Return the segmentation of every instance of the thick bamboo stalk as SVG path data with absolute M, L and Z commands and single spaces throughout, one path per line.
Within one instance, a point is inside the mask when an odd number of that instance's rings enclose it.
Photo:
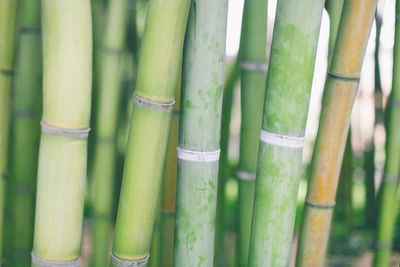
M 43 112 L 41 125 L 42 131 L 40 144 L 37 191 L 32 266 L 49 266 L 64 264 L 70 266 L 77 266 L 79 261 L 83 215 L 84 195 L 86 175 L 87 140 L 90 115 L 92 67 L 92 35 L 90 5 L 90 0 L 42 0 L 43 68 Z
M 6 185 L 8 174 L 8 157 L 9 137 L 10 125 L 11 103 L 11 94 L 14 72 L 15 31 L 16 29 L 17 5 L 18 1 L 12 0 L 0 0 L 0 177 L 0 257 L 3 261 L 3 248 L 2 244 L 4 240 L 3 233 L 3 224 L 6 195 Z M 8 230 L 5 234 L 10 233 Z M 10 217 L 7 215 L 6 219 Z
M 14 95 L 12 111 L 13 115 L 13 122 L 11 144 L 11 168 L 10 182 L 8 186 L 8 209 L 10 216 L 10 240 L 7 246 L 9 247 L 9 257 L 10 266 L 28 266 L 30 263 L 30 254 L 32 250 L 34 217 L 34 204 L 40 133 L 41 102 L 42 86 L 42 69 L 41 65 L 42 59 L 40 19 L 40 0 L 24 0 L 20 1 L 19 26 L 19 34 L 18 55 L 16 63 L 16 69 Z
M 376 0 L 367 0 L 363 1 L 353 0 L 347 0 L 344 4 L 335 45 L 334 51 L 329 69 L 324 93 L 319 127 L 311 165 L 311 173 L 299 241 L 299 246 L 297 256 L 297 266 L 323 266 L 326 251 L 333 208 L 335 204 L 335 197 L 349 125 L 351 111 L 358 87 L 360 71 L 376 7 Z
M 220 149 L 220 135 L 222 98 L 224 83 L 226 27 L 228 0 L 194 0 L 191 6 L 188 27 L 186 34 L 183 65 L 181 111 L 178 152 L 178 167 L 175 234 L 174 266 L 212 266 L 214 259 L 214 241 L 217 195 L 218 177 L 218 164 Z
M 393 77 L 392 88 L 389 102 L 388 111 L 388 123 L 386 147 L 386 158 L 384 170 L 384 176 L 381 187 L 380 196 L 378 222 L 378 227 L 376 235 L 376 248 L 375 253 L 374 266 L 379 267 L 389 266 L 391 257 L 392 243 L 395 226 L 395 221 L 397 213 L 396 204 L 399 200 L 397 195 L 400 171 L 399 163 L 400 161 L 400 126 L 399 122 L 400 118 L 400 34 L 400 1 L 396 0 L 396 7 L 395 42 L 394 46 Z
M 134 103 L 129 133 L 126 159 L 118 211 L 112 255 L 112 266 L 125 266 L 129 264 L 144 264 L 148 259 L 157 203 L 165 157 L 172 110 L 182 54 L 183 43 L 186 26 L 190 0 L 149 0 L 147 17 L 140 55 L 136 90 L 134 94 Z
M 255 191 L 254 205 L 249 254 L 249 266 L 288 266 L 290 259 L 290 254 L 297 202 L 297 194 L 302 162 L 302 150 L 304 143 L 304 135 L 307 117 L 320 25 L 325 0 L 308 0 L 304 1 L 288 0 L 289 1 L 278 1 L 267 81 L 267 85 L 259 147 Z
M 239 266 L 247 267 L 254 198 L 254 190 L 256 174 L 259 140 L 259 136 L 261 128 L 265 94 L 266 74 L 267 64 L 266 60 L 267 34 L 267 16 L 268 0 L 256 0 L 258 1 L 246 0 L 244 6 L 244 10 L 243 15 L 240 53 L 241 71 L 241 109 L 242 115 L 240 141 L 240 151 L 238 169 L 235 174 L 239 181 L 238 208 L 238 238 Z
M 171 124 L 168 141 L 166 158 L 165 162 L 164 177 L 162 188 L 161 229 L 161 235 L 160 240 L 161 246 L 160 259 L 164 267 L 169 267 L 173 266 L 174 231 L 175 223 L 176 188 L 177 170 L 177 156 L 178 136 L 179 126 L 180 104 L 180 97 L 181 91 L 180 80 L 179 78 L 175 98 L 176 102 L 172 113 Z
M 114 207 L 114 187 L 117 173 L 116 170 L 116 144 L 119 107 L 122 88 L 121 78 L 123 63 L 123 51 L 125 43 L 127 11 L 127 0 L 115 0 L 109 2 L 104 29 L 102 44 L 99 52 L 100 67 L 98 75 L 97 108 L 96 113 L 94 158 L 92 170 L 92 181 L 91 189 L 93 214 L 92 218 L 93 230 L 93 243 L 92 266 L 107 266 L 109 259 L 109 247 L 113 223 Z

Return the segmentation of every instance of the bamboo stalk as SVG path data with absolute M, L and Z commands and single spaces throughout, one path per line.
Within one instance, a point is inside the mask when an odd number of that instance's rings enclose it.
M 326 0 L 325 7 L 329 15 L 330 21 L 330 35 L 328 45 L 328 61 L 330 62 L 332 57 L 336 39 L 337 34 L 341 15 L 343 7 L 344 0 Z
M 323 98 L 321 116 L 311 167 L 311 173 L 299 241 L 299 246 L 297 256 L 297 266 L 323 266 L 325 256 L 336 192 L 349 125 L 351 111 L 358 87 L 360 71 L 376 7 L 376 0 L 359 1 L 355 0 L 347 0 L 344 4 L 331 63 L 329 69 Z
M 243 21 L 242 19 L 241 51 L 240 57 L 241 65 L 241 105 L 242 115 L 239 162 L 236 176 L 239 180 L 238 207 L 238 238 L 239 266 L 247 266 L 250 238 L 254 197 L 254 190 L 256 174 L 259 139 L 259 134 L 261 129 L 263 109 L 264 105 L 267 61 L 266 54 L 267 40 L 266 36 L 267 28 L 267 16 L 268 0 L 262 0 L 254 1 L 248 0 L 244 3 Z
M 111 266 L 125 266 L 129 264 L 135 265 L 145 264 L 148 259 L 157 203 L 165 157 L 171 116 L 181 60 L 184 35 L 190 3 L 190 0 L 175 0 L 171 1 L 157 0 L 149 0 L 145 30 L 141 47 L 136 90 L 134 94 L 134 103 L 129 133 L 126 159 L 118 211 L 111 261 Z
M 43 38 L 43 112 L 41 125 L 42 129 L 39 157 L 38 178 L 32 263 L 32 267 L 61 265 L 78 266 L 80 252 L 87 156 L 87 140 L 90 115 L 92 62 L 92 34 L 90 10 L 90 0 L 41 0 Z
M 7 203 L 10 216 L 10 241 L 8 244 L 10 255 L 10 266 L 28 266 L 30 263 L 30 252 L 32 251 L 33 235 L 35 189 L 37 170 L 40 130 L 41 104 L 42 84 L 41 80 L 42 70 L 41 66 L 42 56 L 41 50 L 40 9 L 40 0 L 24 0 L 20 2 L 19 25 L 19 34 L 18 55 L 16 63 L 16 69 L 14 95 L 12 111 L 13 115 L 12 121 L 13 121 L 11 144 L 11 163 L 10 167 L 11 171 L 8 195 L 9 204 Z
M 165 163 L 164 178 L 162 187 L 161 230 L 160 244 L 161 242 L 160 261 L 164 264 L 161 266 L 169 267 L 173 266 L 174 231 L 175 223 L 176 188 L 177 170 L 177 156 L 178 136 L 179 126 L 180 104 L 180 99 L 181 89 L 180 80 L 179 78 L 175 98 L 176 102 L 172 113 L 171 124 L 168 141 L 166 158 Z
M 308 0 L 304 1 L 288 0 L 289 1 L 278 1 L 267 81 L 267 86 L 258 155 L 257 172 L 249 255 L 249 266 L 289 266 L 292 239 L 296 210 L 298 185 L 300 177 L 305 128 L 314 69 L 315 59 L 322 13 L 325 0 Z
M 0 253 L 1 261 L 4 261 L 3 256 L 9 252 L 7 251 L 3 251 L 2 243 L 5 241 L 9 241 L 7 236 L 11 231 L 6 230 L 3 234 L 3 228 L 7 227 L 8 228 L 9 224 L 3 224 L 5 212 L 6 190 L 6 186 L 8 174 L 8 156 L 9 138 L 10 124 L 11 102 L 11 93 L 13 80 L 14 70 L 15 33 L 16 28 L 17 6 L 17 1 L 13 0 L 0 0 L 0 176 L 1 174 L 0 183 Z M 5 217 L 6 222 L 8 222 L 9 215 L 8 213 Z M 7 245 L 4 249 L 5 250 L 9 247 Z
M 149 260 L 147 266 L 152 267 L 166 266 L 165 265 L 165 263 L 161 264 L 162 262 L 160 258 L 161 254 L 161 232 L 162 230 L 160 225 L 161 221 L 161 198 L 159 198 L 157 205 L 156 215 L 155 218 L 153 231 L 152 235 L 152 239 L 151 243 L 150 252 L 151 257 L 149 257 Z
M 193 0 L 191 6 L 185 42 L 182 82 L 181 114 L 179 132 L 178 159 L 178 167 L 174 256 L 174 266 L 212 266 L 214 259 L 214 240 L 217 198 L 218 172 L 218 164 L 219 156 L 222 98 L 224 82 L 226 27 L 228 0 Z
M 97 104 L 95 130 L 96 136 L 95 140 L 93 168 L 92 171 L 92 202 L 93 214 L 92 218 L 93 230 L 93 243 L 92 266 L 107 266 L 109 259 L 109 247 L 113 225 L 115 185 L 116 175 L 116 147 L 117 127 L 122 87 L 121 78 L 123 63 L 123 51 L 125 43 L 127 12 L 127 0 L 115 0 L 109 2 L 104 29 L 102 45 L 99 52 L 100 66 L 98 80 Z
M 390 264 L 393 236 L 395 228 L 395 222 L 397 213 L 396 204 L 399 200 L 397 195 L 400 171 L 399 167 L 400 157 L 400 124 L 398 123 L 400 119 L 400 75 L 399 77 L 400 68 L 400 1 L 396 0 L 396 15 L 394 52 L 392 89 L 388 107 L 388 122 L 386 148 L 386 158 L 384 170 L 384 177 L 381 185 L 378 220 L 378 227 L 376 235 L 376 246 L 374 262 L 375 267 L 389 266 Z

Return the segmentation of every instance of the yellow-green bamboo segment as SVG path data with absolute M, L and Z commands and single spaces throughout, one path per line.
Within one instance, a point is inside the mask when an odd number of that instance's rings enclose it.
M 386 158 L 384 170 L 384 175 L 380 190 L 380 196 L 378 222 L 378 227 L 376 235 L 374 267 L 385 267 L 390 265 L 393 237 L 395 230 L 395 225 L 398 204 L 398 187 L 400 171 L 399 163 L 400 163 L 400 77 L 400 1 L 396 0 L 396 7 L 395 40 L 393 51 L 394 52 L 392 89 L 388 104 L 388 123 L 386 145 Z
M 161 220 L 161 240 L 160 238 L 161 246 L 160 259 L 163 264 L 162 266 L 169 267 L 173 266 L 174 233 L 175 221 L 176 186 L 177 168 L 177 155 L 178 137 L 179 125 L 180 103 L 180 79 L 178 82 L 175 98 L 176 102 L 173 109 L 166 156 L 164 174 L 164 178 L 162 188 Z
M 32 255 L 32 267 L 63 265 L 67 266 L 78 266 L 80 252 L 87 156 L 87 141 L 90 114 L 92 67 L 92 33 L 90 7 L 90 0 L 41 0 L 42 20 L 43 50 L 43 112 L 41 124 L 42 132 L 40 144 L 33 250 Z
M 92 216 L 92 227 L 93 240 L 92 265 L 98 267 L 103 266 L 107 266 L 109 259 L 109 253 L 111 234 L 113 225 L 114 205 L 115 192 L 114 187 L 116 183 L 116 146 L 118 115 L 122 88 L 121 77 L 123 65 L 123 51 L 125 42 L 127 15 L 127 0 L 114 0 L 108 2 L 108 6 L 104 26 L 103 39 L 98 52 L 98 57 L 100 66 L 97 75 L 97 90 L 95 126 L 94 156 L 91 177 L 91 199 L 93 211 Z
M 17 6 L 18 1 L 14 0 L 0 0 L 0 177 L 0 254 L 1 260 L 3 255 L 2 245 L 3 241 L 3 225 L 6 188 L 6 184 L 8 175 L 8 157 L 9 137 L 10 125 L 11 103 L 11 94 L 14 72 L 15 33 L 16 28 Z
M 9 232 L 10 238 L 7 244 L 9 253 L 7 261 L 12 266 L 28 266 L 30 262 L 30 254 L 32 250 L 34 217 L 34 204 L 38 157 L 40 131 L 42 79 L 42 68 L 41 64 L 42 58 L 41 48 L 40 9 L 40 0 L 24 0 L 20 2 L 19 23 L 19 39 L 16 64 L 15 84 L 13 96 L 11 140 L 10 178 L 7 188 L 7 203 L 9 218 Z
M 142 44 L 139 59 L 138 74 L 131 121 L 128 139 L 127 151 L 120 198 L 119 203 L 111 262 L 111 266 L 143 265 L 148 260 L 152 233 L 165 158 L 172 111 L 182 55 L 184 35 L 191 0 L 150 0 L 148 4 L 147 16 Z
M 246 267 L 248 262 L 248 256 L 252 218 L 255 182 L 259 141 L 259 137 L 261 126 L 265 95 L 266 72 L 267 64 L 266 60 L 267 34 L 267 16 L 268 0 L 246 0 L 244 6 L 240 49 L 241 75 L 241 106 L 242 118 L 241 123 L 239 164 L 236 174 L 239 182 L 238 205 L 238 252 L 239 266 Z
M 335 197 L 348 130 L 351 112 L 358 86 L 361 67 L 376 8 L 376 0 L 347 0 L 344 4 L 333 54 L 329 69 L 323 98 L 320 122 L 311 167 L 311 172 L 299 240 L 299 246 L 297 256 L 297 266 L 323 266 L 325 257 L 333 208 L 335 204 Z

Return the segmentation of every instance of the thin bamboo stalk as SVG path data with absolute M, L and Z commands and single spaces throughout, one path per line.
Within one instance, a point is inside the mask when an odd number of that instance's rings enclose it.
M 94 158 L 92 170 L 92 182 L 91 187 L 93 215 L 92 213 L 93 235 L 93 243 L 92 266 L 107 266 L 109 259 L 109 247 L 113 223 L 114 207 L 114 202 L 116 173 L 116 146 L 117 128 L 119 113 L 119 106 L 121 98 L 122 85 L 121 80 L 123 61 L 123 51 L 125 44 L 125 40 L 127 20 L 127 0 L 115 0 L 109 2 L 104 29 L 102 45 L 99 52 L 100 68 L 98 78 L 97 104 L 95 130 Z
M 241 107 L 242 115 L 239 163 L 236 176 L 239 180 L 238 209 L 238 238 L 239 266 L 247 266 L 250 238 L 254 197 L 254 190 L 256 174 L 259 139 L 259 135 L 261 128 L 265 94 L 266 72 L 267 64 L 266 60 L 267 34 L 267 16 L 268 0 L 251 1 L 247 0 L 244 5 L 243 20 L 242 19 L 241 51 L 240 57 L 241 65 Z
M 397 213 L 396 204 L 399 200 L 397 195 L 400 171 L 399 163 L 400 161 L 400 124 L 398 123 L 400 119 L 400 75 L 399 77 L 400 68 L 400 1 L 396 0 L 396 13 L 395 36 L 393 70 L 393 83 L 388 108 L 388 123 L 386 147 L 386 158 L 384 172 L 384 176 L 381 187 L 380 196 L 378 222 L 378 227 L 376 235 L 376 246 L 374 262 L 375 267 L 389 266 L 392 247 L 392 243 L 395 226 L 395 221 Z
M 344 0 L 326 0 L 325 7 L 329 15 L 330 21 L 330 35 L 328 45 L 328 61 L 330 62 L 332 57 L 336 39 L 337 34 L 341 15 L 343 7 Z
M 137 84 L 134 96 L 134 103 L 129 133 L 127 151 L 115 232 L 112 254 L 111 266 L 125 266 L 129 264 L 144 264 L 148 259 L 157 203 L 165 157 L 172 110 L 174 102 L 174 98 L 182 55 L 184 35 L 190 3 L 190 0 L 175 0 L 171 1 L 159 0 L 149 0 L 147 17 L 140 55 Z
M 177 156 L 178 136 L 179 126 L 180 104 L 180 99 L 181 89 L 180 80 L 179 78 L 175 98 L 176 102 L 172 114 L 171 124 L 167 148 L 167 154 L 165 162 L 164 179 L 162 187 L 162 198 L 161 221 L 161 237 L 160 241 L 161 245 L 160 260 L 165 267 L 169 267 L 173 266 L 174 231 L 175 223 L 176 188 L 177 170 Z
M 41 63 L 42 59 L 41 46 L 40 13 L 40 0 L 24 0 L 20 2 L 19 25 L 19 34 L 18 55 L 16 63 L 16 69 L 14 95 L 12 111 L 13 115 L 12 121 L 13 125 L 11 135 L 11 168 L 10 182 L 8 185 L 8 198 L 9 202 L 7 204 L 10 216 L 10 241 L 8 245 L 10 252 L 10 266 L 28 266 L 30 263 L 30 252 L 32 251 L 33 235 L 34 213 L 34 204 L 38 157 L 40 130 L 41 104 L 42 84 L 41 80 L 42 72 Z
M 37 190 L 32 267 L 61 265 L 78 266 L 80 252 L 85 186 L 87 155 L 87 138 L 89 130 L 92 70 L 92 34 L 90 6 L 90 0 L 41 0 L 43 39 L 43 99 L 42 132 L 40 145 Z
M 147 266 L 152 267 L 166 266 L 164 265 L 166 264 L 161 264 L 162 262 L 160 258 L 161 252 L 161 232 L 162 230 L 160 225 L 161 221 L 161 198 L 159 198 L 157 205 L 157 209 L 155 218 L 153 231 L 151 245 L 150 249 L 150 253 L 151 257 L 149 257 L 149 260 Z
M 8 156 L 9 138 L 10 124 L 11 102 L 11 93 L 13 80 L 14 70 L 15 33 L 16 28 L 17 6 L 17 1 L 13 0 L 1 0 L 0 3 L 0 177 L 0 255 L 2 261 L 3 259 L 3 255 L 7 254 L 2 245 L 6 239 L 8 243 L 7 235 L 11 231 L 6 231 L 3 237 L 3 228 L 10 225 L 3 225 L 6 196 L 6 186 L 8 174 Z M 9 213 L 5 218 L 5 219 L 9 218 Z
M 353 0 L 347 0 L 344 4 L 331 63 L 329 69 L 323 98 L 320 122 L 311 165 L 311 173 L 299 241 L 299 246 L 297 256 L 297 266 L 323 266 L 325 257 L 333 208 L 335 204 L 335 197 L 349 125 L 351 112 L 358 86 L 361 67 L 376 8 L 376 0 L 367 0 L 363 1 Z
M 260 139 L 258 157 L 253 216 L 249 255 L 249 266 L 288 266 L 290 259 L 290 254 L 296 210 L 298 185 L 300 177 L 305 128 L 314 69 L 315 59 L 322 13 L 325 0 L 308 0 L 304 1 L 288 0 L 289 1 L 278 1 L 267 81 L 267 86 Z
M 185 42 L 182 82 L 181 114 L 179 132 L 178 159 L 178 167 L 174 256 L 174 266 L 212 266 L 214 259 L 214 240 L 217 198 L 218 174 L 218 164 L 220 149 L 220 135 L 222 98 L 224 82 L 226 27 L 228 0 L 193 0 L 191 6 Z

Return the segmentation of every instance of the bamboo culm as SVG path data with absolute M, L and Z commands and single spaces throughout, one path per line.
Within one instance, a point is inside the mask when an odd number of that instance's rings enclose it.
M 16 64 L 15 86 L 13 96 L 11 140 L 10 181 L 8 185 L 8 210 L 10 215 L 10 241 L 8 246 L 10 251 L 7 261 L 12 266 L 28 266 L 30 262 L 30 254 L 32 250 L 34 217 L 34 204 L 39 146 L 42 90 L 42 69 L 41 65 L 42 59 L 40 17 L 40 0 L 24 0 L 20 2 L 19 25 L 19 39 Z
M 267 44 L 267 16 L 268 0 L 256 0 L 258 1 L 246 0 L 244 6 L 240 52 L 241 74 L 241 106 L 242 114 L 240 140 L 240 148 L 238 169 L 236 171 L 236 176 L 239 182 L 238 205 L 238 248 L 239 266 L 247 267 L 252 218 L 257 161 L 259 141 L 259 136 L 261 128 L 265 95 L 267 60 L 266 56 Z
M 380 190 L 378 221 L 378 227 L 376 235 L 374 266 L 379 267 L 389 266 L 391 257 L 393 235 L 395 230 L 395 222 L 398 208 L 398 187 L 400 171 L 399 167 L 400 157 L 400 124 L 398 123 L 400 119 L 400 34 L 400 21 L 396 18 L 395 31 L 395 40 L 394 49 L 392 89 L 388 104 L 388 123 L 386 147 L 386 158 L 384 170 L 384 175 Z M 396 0 L 396 17 L 400 12 L 400 1 Z
M 297 266 L 323 266 L 325 257 L 332 215 L 342 160 L 348 132 L 351 111 L 357 91 L 362 63 L 376 8 L 376 0 L 359 1 L 355 0 L 344 1 L 343 8 L 334 50 L 329 69 L 324 93 L 319 127 L 311 164 L 311 171 L 299 239 L 299 244 L 296 262 Z
M 148 259 L 152 233 L 161 181 L 174 98 L 182 57 L 183 43 L 190 3 L 190 0 L 176 0 L 172 1 L 156 0 L 150 0 L 148 4 L 147 16 L 139 60 L 137 81 L 129 133 L 126 157 L 118 210 L 111 260 L 111 266 L 142 265 L 146 263 Z
M 41 0 L 43 47 L 43 112 L 41 124 L 42 131 L 40 145 L 34 235 L 34 242 L 32 256 L 32 266 L 36 267 L 60 265 L 78 266 L 80 251 L 86 174 L 87 152 L 87 139 L 89 128 L 91 96 L 92 64 L 92 35 L 90 5 L 90 0 Z
M 217 198 L 218 172 L 218 164 L 220 149 L 220 137 L 222 98 L 224 84 L 226 28 L 228 0 L 193 0 L 191 6 L 185 40 L 182 82 L 181 114 L 179 132 L 176 213 L 174 251 L 174 266 L 212 266 L 214 261 L 214 240 Z

